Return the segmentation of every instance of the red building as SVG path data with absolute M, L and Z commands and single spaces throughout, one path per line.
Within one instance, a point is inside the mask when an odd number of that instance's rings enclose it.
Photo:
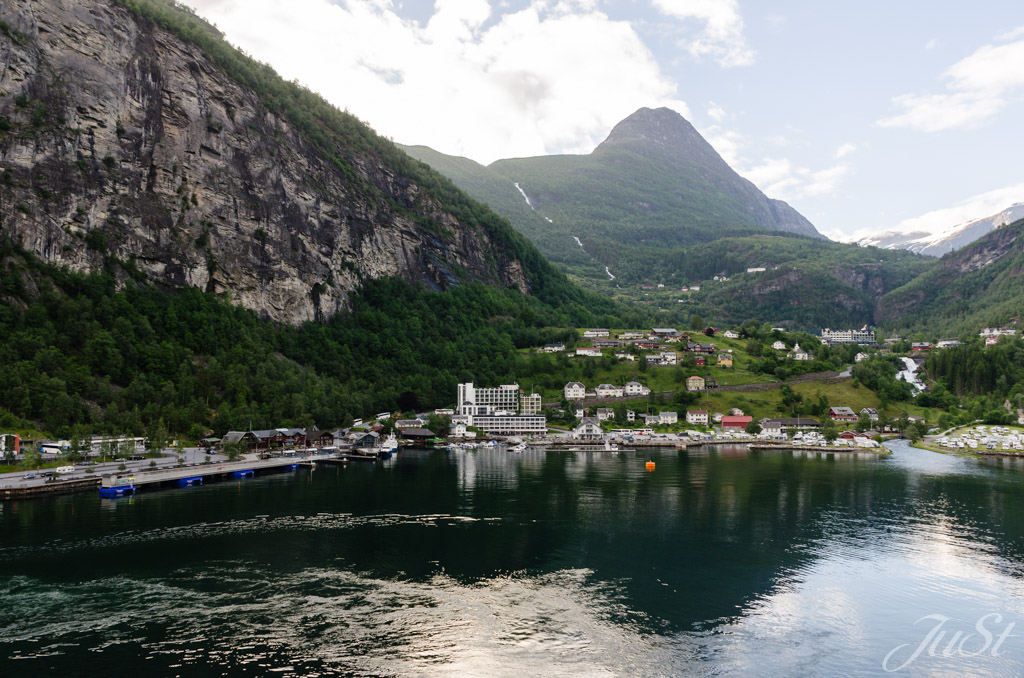
M 753 421 L 753 417 L 748 415 L 740 416 L 728 415 L 722 417 L 721 425 L 724 430 L 732 429 L 737 430 L 745 430 L 748 424 L 749 424 Z

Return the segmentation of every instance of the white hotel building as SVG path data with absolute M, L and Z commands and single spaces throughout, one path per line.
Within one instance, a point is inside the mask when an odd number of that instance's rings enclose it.
M 456 413 L 469 417 L 468 424 L 480 429 L 489 434 L 510 435 L 533 434 L 541 434 L 546 432 L 546 417 L 540 414 L 541 397 L 538 393 L 520 397 L 520 390 L 518 384 L 502 385 L 496 388 L 476 388 L 471 382 L 459 384 L 458 389 Z

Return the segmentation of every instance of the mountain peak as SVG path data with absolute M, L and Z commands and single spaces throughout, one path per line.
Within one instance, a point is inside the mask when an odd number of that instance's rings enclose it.
M 625 145 L 639 145 L 659 147 L 672 152 L 699 150 L 717 155 L 712 148 L 686 119 L 676 111 L 664 107 L 655 109 L 643 107 L 639 109 L 616 125 L 594 152 L 611 147 Z

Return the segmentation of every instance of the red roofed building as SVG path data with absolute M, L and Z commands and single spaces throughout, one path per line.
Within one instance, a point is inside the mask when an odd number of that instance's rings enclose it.
M 748 415 L 740 416 L 727 415 L 722 417 L 721 423 L 722 429 L 730 429 L 745 430 L 747 425 L 753 421 L 753 417 Z

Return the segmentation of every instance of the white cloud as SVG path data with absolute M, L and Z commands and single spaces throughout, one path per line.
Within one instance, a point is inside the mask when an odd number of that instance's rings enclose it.
M 862 229 L 849 238 L 852 242 L 868 236 L 886 232 L 908 233 L 913 232 L 922 232 L 937 234 L 968 222 L 994 215 L 1016 203 L 1024 202 L 1024 183 L 1019 183 L 969 197 L 949 207 L 933 210 L 918 216 L 905 219 L 894 225 L 883 228 Z
M 906 127 L 927 132 L 977 125 L 993 117 L 1006 105 L 1013 94 L 1024 86 L 1024 39 L 1005 44 L 982 46 L 971 55 L 952 65 L 944 74 L 947 84 L 947 92 L 935 94 L 905 94 L 894 97 L 893 102 L 904 111 L 900 114 L 879 120 L 878 125 L 885 127 Z M 1019 28 L 1006 36 L 1019 37 L 1024 31 Z
M 928 50 L 934 49 L 938 44 L 938 40 L 935 38 L 931 38 L 925 45 L 925 49 Z
M 1024 26 L 1021 26 L 1014 29 L 1001 34 L 997 36 L 997 40 L 1002 41 L 1009 41 L 1024 36 Z
M 819 170 L 796 166 L 787 158 L 764 158 L 760 163 L 744 170 L 737 170 L 770 197 L 789 201 L 797 199 L 814 197 L 834 193 L 840 182 L 850 171 L 849 165 L 841 163 Z
M 795 164 L 787 157 L 765 157 L 758 161 L 752 162 L 743 155 L 749 145 L 742 135 L 737 132 L 715 125 L 700 131 L 702 135 L 737 173 L 749 180 L 769 197 L 789 201 L 831 194 L 837 190 L 842 180 L 851 170 L 849 162 L 842 162 L 817 170 Z M 840 146 L 836 153 L 836 159 L 841 159 L 857 148 L 848 143 Z M 783 146 L 786 140 L 780 139 Z
M 857 146 L 852 143 L 845 143 L 840 146 L 837 149 L 834 156 L 837 159 L 841 159 L 849 155 L 857 150 Z
M 708 116 L 717 122 L 721 122 L 726 117 L 726 113 L 723 108 L 712 101 L 713 102 L 709 102 L 709 107 L 707 112 Z
M 725 67 L 753 65 L 755 58 L 753 50 L 748 46 L 743 32 L 744 22 L 740 13 L 737 0 L 653 0 L 653 5 L 664 14 L 684 20 L 696 20 L 705 24 L 698 36 L 685 38 L 681 43 L 697 58 L 710 57 Z
M 676 97 L 676 86 L 662 74 L 655 59 L 628 22 L 614 21 L 597 9 L 595 0 L 536 0 L 521 10 L 496 16 L 487 0 L 435 0 L 434 12 L 425 25 L 401 19 L 391 0 L 293 0 L 285 5 L 277 0 L 190 0 L 200 14 L 215 22 L 233 44 L 274 67 L 285 79 L 297 78 L 336 105 L 358 115 L 381 133 L 404 143 L 426 144 L 443 152 L 467 156 L 484 163 L 503 157 L 591 151 L 615 124 L 641 106 L 667 106 L 689 117 L 689 107 Z

